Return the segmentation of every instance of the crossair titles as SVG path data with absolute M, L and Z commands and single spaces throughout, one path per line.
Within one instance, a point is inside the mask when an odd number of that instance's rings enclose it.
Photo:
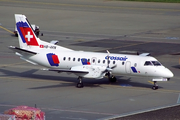
M 109 56 L 110 61 L 111 60 L 115 60 L 126 61 L 126 59 L 128 59 L 126 56 L 122 57 L 113 56 Z M 104 58 L 107 59 L 109 57 L 107 56 Z

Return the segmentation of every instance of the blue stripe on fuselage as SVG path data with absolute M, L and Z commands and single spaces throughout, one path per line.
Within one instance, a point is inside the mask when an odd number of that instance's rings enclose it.
M 131 67 L 132 71 L 135 73 L 137 73 L 137 71 L 135 67 Z

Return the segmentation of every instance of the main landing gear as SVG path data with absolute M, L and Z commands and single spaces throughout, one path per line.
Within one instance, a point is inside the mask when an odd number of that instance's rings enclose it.
M 78 77 L 78 81 L 79 80 L 77 84 L 77 88 L 83 88 L 84 87 L 82 79 L 82 77 Z
M 115 83 L 117 81 L 116 77 L 110 74 L 110 72 L 108 72 L 104 75 L 107 76 L 109 80 L 111 83 Z
M 154 81 L 154 86 L 152 88 L 153 90 L 157 90 L 158 88 L 157 81 Z
M 109 77 L 109 81 L 113 83 L 115 83 L 117 81 L 116 77 L 112 75 L 113 76 Z
M 78 77 L 78 82 L 76 87 L 79 88 L 83 88 L 84 87 L 82 79 L 82 77 Z M 109 81 L 112 83 L 115 83 L 117 81 L 116 77 L 112 75 L 112 76 L 109 77 Z

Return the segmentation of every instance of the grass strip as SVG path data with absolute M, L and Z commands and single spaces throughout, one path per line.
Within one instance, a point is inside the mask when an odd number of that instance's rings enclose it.
M 158 2 L 171 3 L 180 3 L 180 0 L 113 0 L 116 1 L 132 1 L 145 2 Z

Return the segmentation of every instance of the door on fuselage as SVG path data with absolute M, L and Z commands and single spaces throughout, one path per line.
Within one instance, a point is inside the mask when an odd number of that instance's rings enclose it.
M 131 72 L 131 62 L 129 61 L 127 61 L 125 65 L 125 67 L 126 73 L 130 74 Z

